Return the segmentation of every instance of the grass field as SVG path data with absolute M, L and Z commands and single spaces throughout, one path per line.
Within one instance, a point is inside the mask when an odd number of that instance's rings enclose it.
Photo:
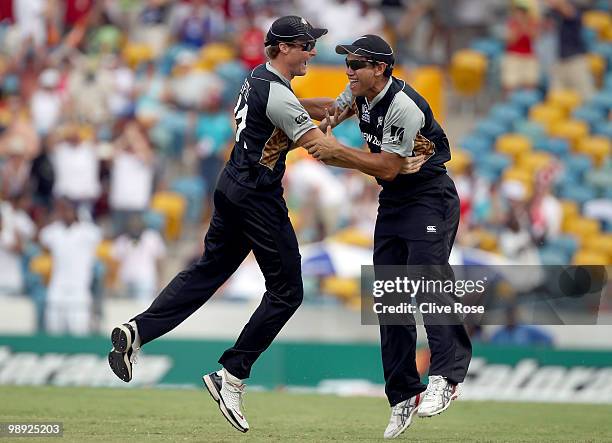
M 194 390 L 112 389 L 33 387 L 0 387 L 0 421 L 61 421 L 65 424 L 63 442 L 104 441 L 199 441 L 203 442 L 266 441 L 301 441 L 308 442 L 337 441 L 382 441 L 382 434 L 387 422 L 389 410 L 384 399 L 289 394 L 280 392 L 248 393 L 245 400 L 245 411 L 252 429 L 246 434 L 238 433 L 225 421 L 207 392 Z M 428 419 L 415 419 L 412 425 L 399 439 L 426 442 L 522 441 L 542 442 L 547 441 L 612 441 L 612 406 L 552 404 L 536 404 L 457 401 L 451 408 L 440 416 Z M 19 442 L 39 440 L 18 438 Z M 11 441 L 1 437 L 2 442 Z

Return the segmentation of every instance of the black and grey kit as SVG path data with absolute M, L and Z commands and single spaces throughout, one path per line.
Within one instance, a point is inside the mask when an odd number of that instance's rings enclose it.
M 362 134 L 371 152 L 378 153 L 382 151 L 395 153 L 403 157 L 424 154 L 430 157 L 418 173 L 399 175 L 392 181 L 377 180 L 382 187 L 379 199 L 379 208 L 375 231 L 373 260 L 375 267 L 393 265 L 447 265 L 459 222 L 459 199 L 453 182 L 447 174 L 444 164 L 451 156 L 447 137 L 435 118 L 427 101 L 401 79 L 390 77 L 384 89 L 370 102 L 364 97 L 353 98 L 348 87 L 338 99 L 339 105 L 354 104 Z M 416 326 L 410 325 L 380 325 L 383 367 L 388 399 L 392 406 L 425 390 L 416 367 Z M 442 375 L 455 385 L 464 380 L 471 357 L 471 344 L 463 324 L 443 325 L 432 321 L 425 325 L 431 354 L 430 375 Z
M 296 236 L 289 219 L 281 182 L 285 169 L 285 158 L 293 143 L 315 126 L 291 90 L 290 83 L 269 64 L 256 67 L 246 79 L 241 89 L 234 112 L 237 126 L 235 144 L 230 158 L 219 178 L 214 195 L 214 212 L 205 240 L 205 251 L 199 261 L 177 275 L 159 295 L 148 309 L 134 318 L 143 345 L 173 329 L 204 304 L 235 271 L 252 250 L 265 278 L 266 291 L 260 304 L 241 333 L 233 347 L 225 351 L 219 361 L 231 374 L 241 379 L 249 377 L 251 367 L 259 356 L 270 344 L 301 303 L 303 295 L 301 272 L 301 261 Z

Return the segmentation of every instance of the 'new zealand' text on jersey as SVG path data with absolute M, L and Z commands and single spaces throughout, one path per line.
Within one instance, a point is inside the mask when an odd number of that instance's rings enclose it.
M 316 127 L 312 122 L 307 113 L 294 94 L 288 81 L 273 67 L 269 63 L 256 67 L 245 80 L 240 92 L 234 112 L 237 126 L 234 147 L 229 160 L 224 169 L 237 183 L 252 189 L 261 189 L 280 188 L 285 168 L 285 161 L 287 153 L 293 143 L 309 130 Z
M 393 181 L 376 180 L 383 188 L 380 199 L 402 200 L 410 197 L 424 188 L 431 179 L 446 173 L 445 163 L 451 159 L 448 140 L 443 130 L 434 118 L 431 108 L 424 98 L 402 80 L 391 77 L 383 90 L 370 102 L 364 97 L 355 97 L 354 102 L 361 132 L 371 152 L 378 153 L 382 151 L 395 153 L 403 157 L 407 157 L 424 154 L 430 156 L 419 172 L 412 174 L 399 174 Z M 342 107 L 354 101 L 348 86 L 338 99 L 338 104 Z

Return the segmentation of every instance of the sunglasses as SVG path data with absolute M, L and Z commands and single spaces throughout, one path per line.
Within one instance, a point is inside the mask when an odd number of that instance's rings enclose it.
M 353 60 L 345 59 L 345 63 L 347 68 L 349 68 L 354 71 L 365 68 L 368 64 L 378 64 L 379 62 L 372 60 Z
M 310 40 L 310 41 L 295 43 L 285 43 L 290 46 L 300 47 L 302 51 L 308 52 L 312 51 L 315 47 L 316 43 L 316 40 Z

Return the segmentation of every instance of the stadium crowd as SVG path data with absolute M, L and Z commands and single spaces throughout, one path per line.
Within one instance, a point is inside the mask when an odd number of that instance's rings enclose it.
M 513 175 L 514 151 L 500 152 L 500 139 L 525 129 L 516 145 L 540 148 L 532 132 L 539 128 L 525 117 L 529 107 L 539 106 L 549 90 L 561 89 L 579 101 L 565 106 L 563 120 L 581 103 L 590 103 L 612 86 L 612 76 L 598 82 L 586 57 L 596 47 L 606 57 L 604 75 L 612 60 L 611 37 L 583 27 L 580 11 L 607 8 L 606 2 L 586 2 L 571 17 L 563 11 L 569 2 L 525 0 L 484 2 L 478 1 L 297 0 L 289 2 L 257 0 L 17 0 L 0 2 L 0 292 L 31 295 L 38 308 L 40 327 L 52 332 L 84 333 L 96 329 L 88 313 L 99 319 L 103 297 L 124 296 L 147 302 L 153 299 L 162 283 L 161 267 L 169 249 L 180 243 L 184 225 L 201 233 L 211 214 L 211 190 L 233 144 L 233 105 L 242 80 L 248 70 L 265 61 L 263 38 L 271 22 L 280 15 L 296 12 L 330 31 L 318 47 L 317 63 L 340 66 L 343 60 L 332 52 L 336 41 L 349 41 L 365 33 L 386 34 L 398 45 L 398 62 L 408 68 L 434 63 L 451 76 L 455 52 L 470 45 L 487 59 L 489 90 L 506 91 L 494 95 L 501 103 L 490 109 L 493 116 L 475 115 L 476 130 L 451 144 L 455 157 L 449 166 L 463 202 L 458 246 L 483 249 L 523 264 L 569 263 L 587 242 L 581 232 L 585 225 L 570 229 L 565 225 L 568 215 L 596 220 L 591 232 L 610 245 L 612 195 L 609 177 L 610 101 L 572 118 L 583 121 L 598 111 L 583 137 L 596 133 L 608 143 L 602 152 L 574 155 L 574 134 L 545 137 L 547 160 Z M 378 185 L 360 173 L 326 167 L 301 151 L 290 155 L 284 189 L 301 245 L 331 238 L 370 247 L 377 207 Z M 337 128 L 339 138 L 358 149 L 363 143 L 354 121 Z M 589 183 L 587 175 L 601 170 L 603 182 Z M 590 257 L 610 259 L 596 244 Z M 574 189 L 565 186 L 571 177 Z

